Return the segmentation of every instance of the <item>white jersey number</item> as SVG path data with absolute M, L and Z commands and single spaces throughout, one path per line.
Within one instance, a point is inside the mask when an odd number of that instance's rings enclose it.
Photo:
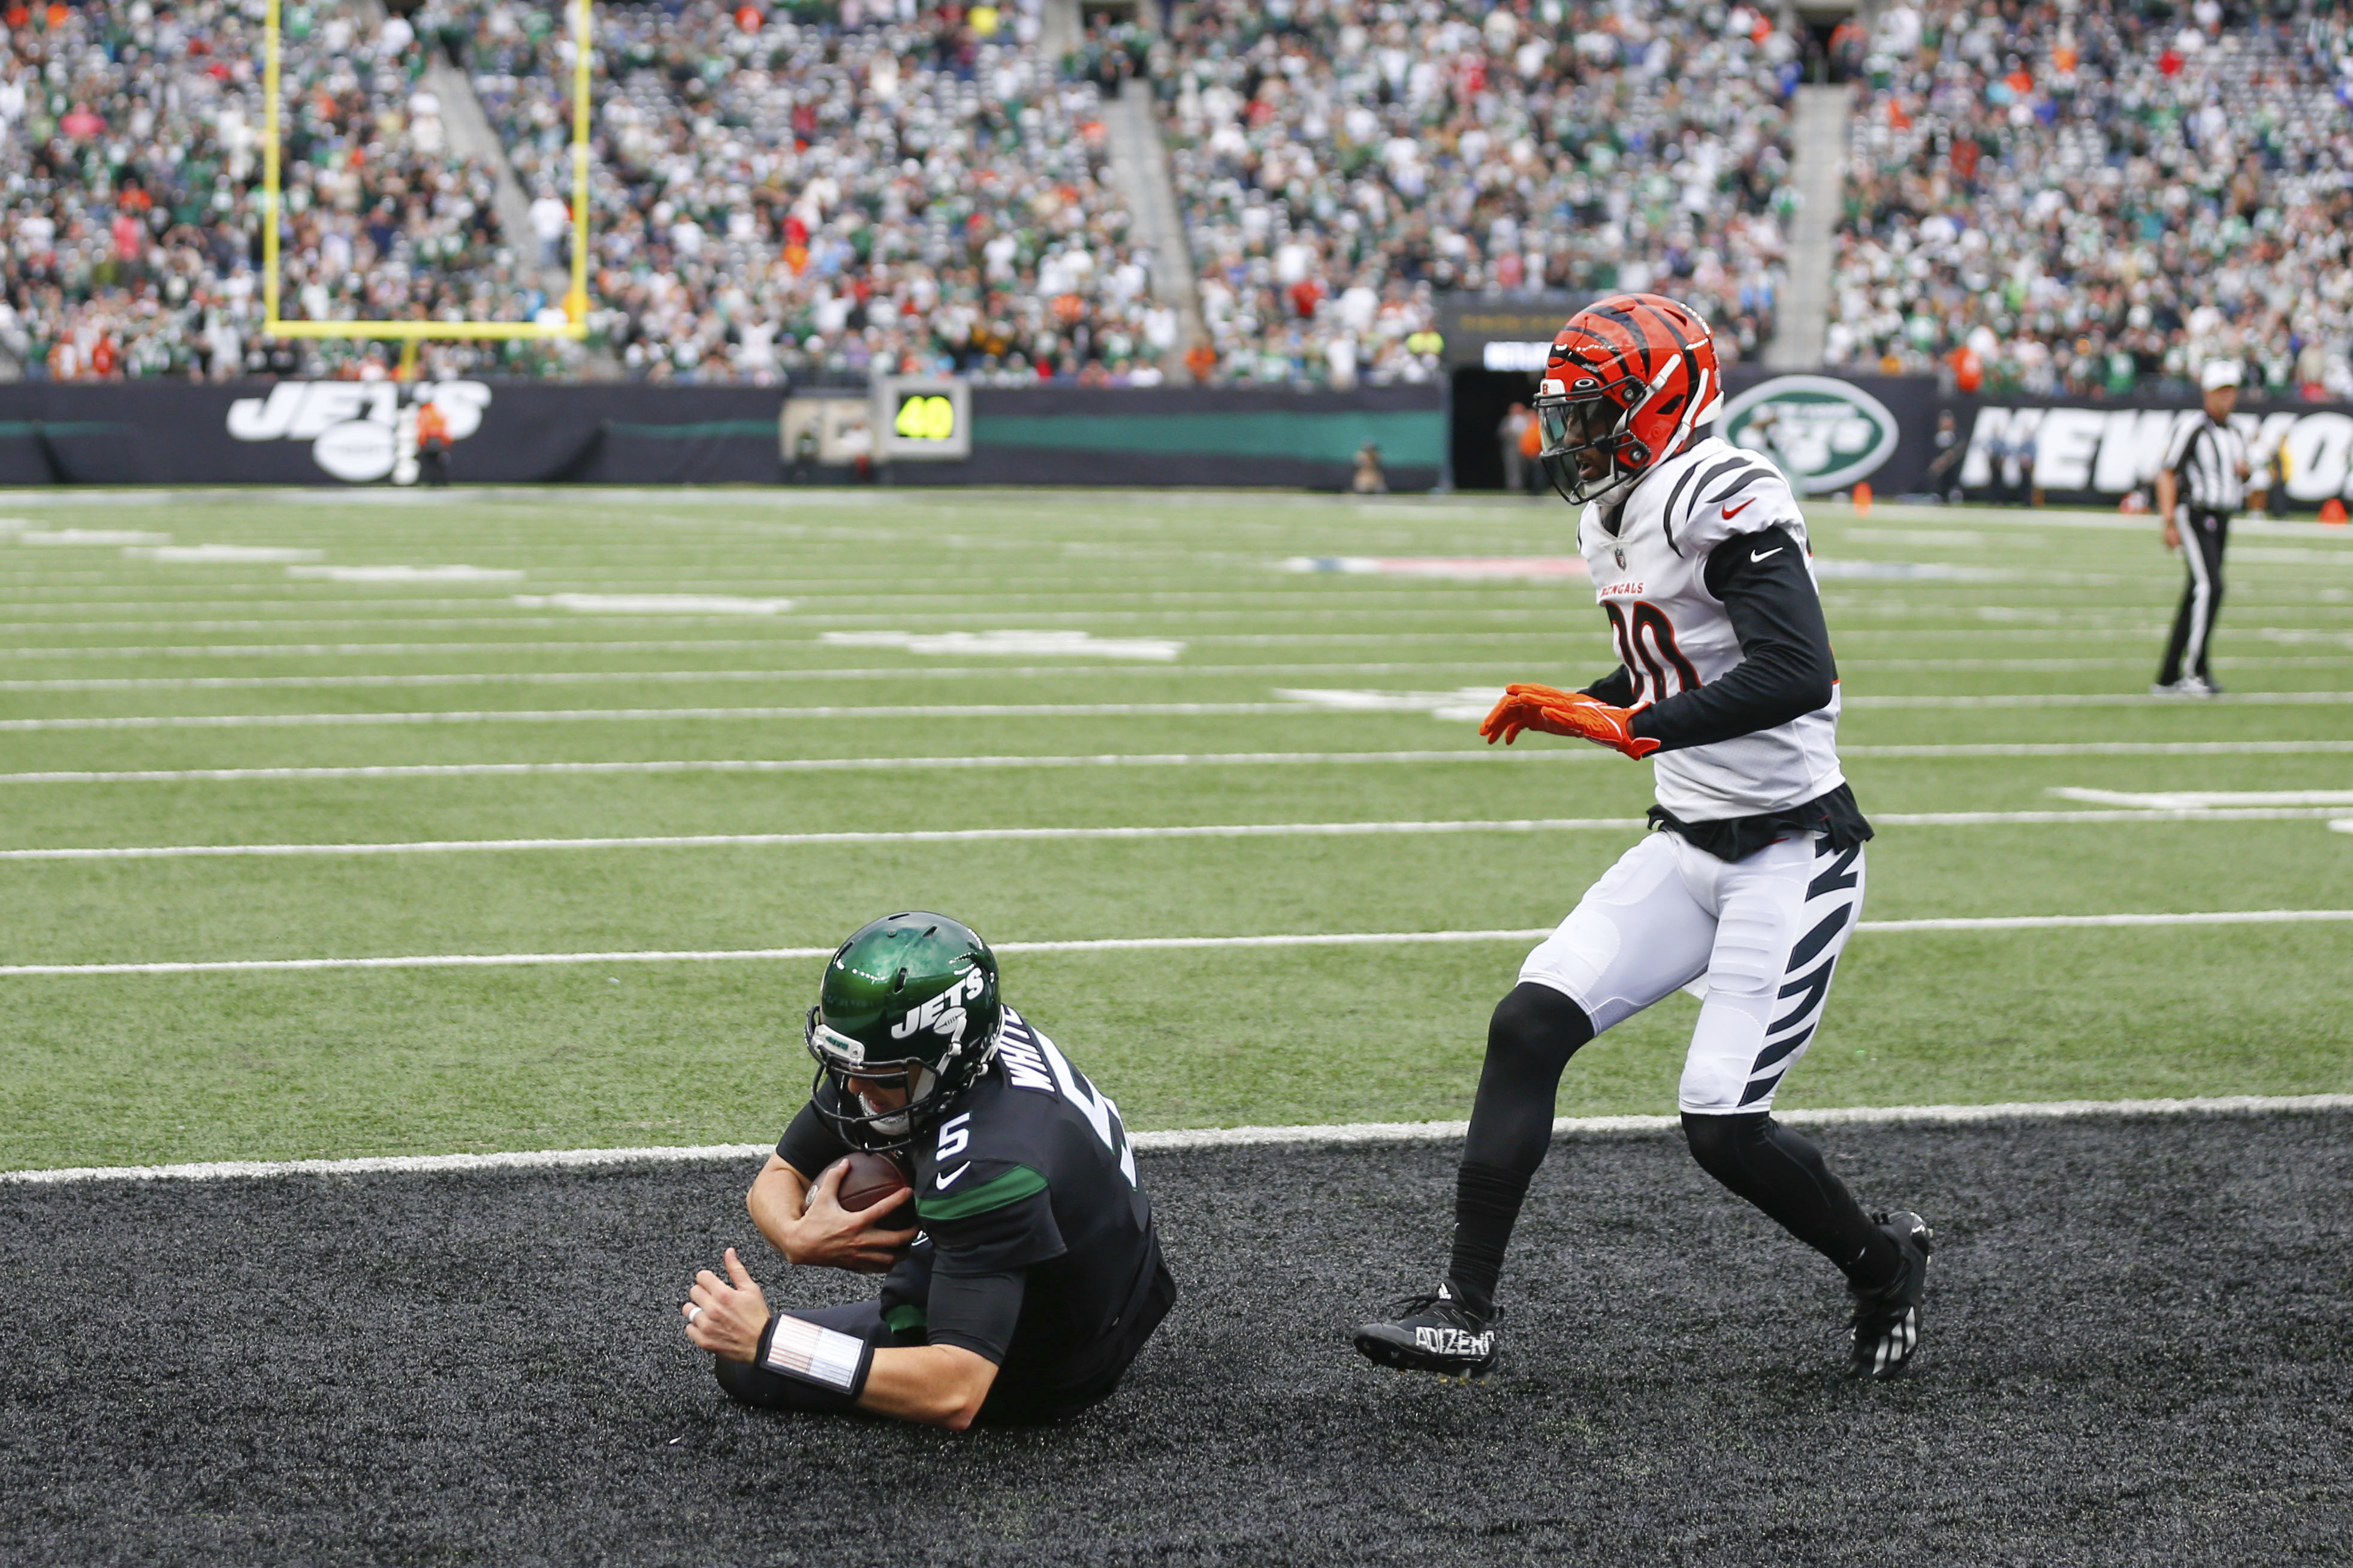
M 1138 1184 L 1134 1154 L 1115 1104 L 1093 1088 L 1071 1065 L 1055 1045 L 1042 1035 L 1034 1037 L 1066 1100 L 1087 1120 L 1095 1133 L 1118 1159 L 1121 1172 L 1133 1188 Z

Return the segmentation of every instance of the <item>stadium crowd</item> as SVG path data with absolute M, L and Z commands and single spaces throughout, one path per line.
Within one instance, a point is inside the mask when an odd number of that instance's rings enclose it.
M 1095 82 L 1063 79 L 1039 45 L 1039 0 L 1002 7 L 843 3 L 824 20 L 695 0 L 680 6 L 601 6 L 596 53 L 592 286 L 598 333 L 629 373 L 653 378 L 771 379 L 955 368 L 986 380 L 1158 380 L 1158 360 L 1177 344 L 1175 313 L 1153 306 L 1149 258 L 1112 185 Z M 549 83 L 569 83 L 569 39 L 542 14 L 504 0 L 434 0 L 426 25 L 461 42 L 517 174 L 544 204 L 570 189 L 570 114 Z
M 2209 358 L 2236 359 L 2273 395 L 2353 397 L 2353 271 L 2347 250 L 2353 222 L 2353 54 L 2345 6 L 2230 16 L 2216 0 L 2176 10 L 2098 1 L 1996 7 L 1978 0 L 1936 0 L 1923 10 L 1900 2 L 1882 12 L 1864 48 L 1828 343 L 1830 363 L 1899 374 L 1944 369 L 1963 385 L 2075 396 L 2120 395 L 2147 383 L 2186 387 Z
M 1755 352 L 1773 332 L 1791 202 L 1786 102 L 1800 70 L 1800 45 L 1763 10 L 1710 0 L 1609 6 L 1581 0 L 1193 0 L 1166 34 L 1099 21 L 1059 60 L 1042 47 L 1042 0 L 969 5 L 893 0 L 600 4 L 593 54 L 587 344 L 433 344 L 430 370 L 770 382 L 951 368 L 990 381 L 1153 382 L 1179 363 L 1205 380 L 1347 384 L 1434 376 L 1440 295 L 1654 288 L 1692 300 L 1732 353 Z M 2115 395 L 2232 356 L 2271 389 L 2353 398 L 2353 41 L 2343 0 L 2245 18 L 2202 0 L 2179 16 L 2111 1 L 1897 0 L 1836 44 L 1859 80 L 1827 350 L 1832 364 L 2049 394 Z M 0 374 L 79 377 L 383 373 L 382 346 L 261 338 L 259 8 L 249 0 L 0 1 Z M 546 320 L 562 306 L 572 226 L 571 38 L 554 0 L 427 0 L 400 15 L 368 0 L 286 0 L 282 310 L 288 317 Z M 1110 176 L 1104 96 L 1147 92 L 1169 144 L 1207 342 L 1192 341 Z M 462 63 L 506 161 L 458 156 L 434 87 L 436 51 Z
M 0 242 L 6 258 L 0 293 L 0 355 L 21 374 L 58 376 L 226 375 L 296 364 L 282 346 L 275 357 L 256 333 L 263 311 L 258 251 L 264 119 L 259 83 L 261 26 L 242 8 L 216 0 L 121 5 L 14 5 L 0 16 L 7 44 L 0 61 Z M 305 317 L 518 316 L 545 302 L 519 279 L 501 247 L 491 207 L 493 171 L 450 154 L 436 97 L 422 87 L 411 26 L 347 4 L 289 6 L 283 25 L 284 312 Z M 383 364 L 381 349 L 322 343 L 302 351 L 313 363 Z
M 1789 152 L 1784 100 L 1797 79 L 1798 45 L 1757 9 L 1676 0 L 1642 7 L 1540 0 L 1493 5 L 1472 0 L 1196 0 L 1171 37 L 1167 122 L 1205 316 L 1225 379 L 1341 381 L 1432 374 L 1431 357 L 1417 353 L 1435 292 L 1657 288 L 1690 300 L 1708 313 L 1726 351 L 1752 352 L 1769 337 L 1783 256 Z

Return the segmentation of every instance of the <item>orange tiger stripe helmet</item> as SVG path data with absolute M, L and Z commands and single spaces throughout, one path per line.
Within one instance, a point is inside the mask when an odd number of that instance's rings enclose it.
M 1570 504 L 1611 503 L 1622 498 L 1651 466 L 1685 449 L 1715 417 L 1721 401 L 1721 367 L 1708 325 L 1695 311 L 1663 296 L 1645 293 L 1611 296 L 1573 315 L 1555 338 L 1535 408 L 1544 441 L 1539 458 L 1552 485 Z

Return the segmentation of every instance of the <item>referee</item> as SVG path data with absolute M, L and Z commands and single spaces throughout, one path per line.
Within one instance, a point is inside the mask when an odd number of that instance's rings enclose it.
M 2241 371 L 2235 361 L 2216 360 L 2206 363 L 2201 377 L 2205 419 L 2187 422 L 2174 438 L 2157 480 L 2158 510 L 2163 520 L 2163 541 L 2168 550 L 2180 547 L 2189 575 L 2153 691 L 2209 698 L 2221 692 L 2210 676 L 2211 637 L 2222 594 L 2221 568 L 2231 515 L 2241 506 L 2250 465 L 2245 437 L 2229 423 L 2238 399 Z

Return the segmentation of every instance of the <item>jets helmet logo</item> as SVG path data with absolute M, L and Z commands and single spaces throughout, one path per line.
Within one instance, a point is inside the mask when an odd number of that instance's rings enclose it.
M 979 998 L 986 987 L 986 975 L 976 966 L 967 971 L 960 981 L 902 1016 L 890 1030 L 892 1039 L 906 1039 L 925 1027 L 956 1044 L 962 1041 L 966 1021 L 965 1001 Z

